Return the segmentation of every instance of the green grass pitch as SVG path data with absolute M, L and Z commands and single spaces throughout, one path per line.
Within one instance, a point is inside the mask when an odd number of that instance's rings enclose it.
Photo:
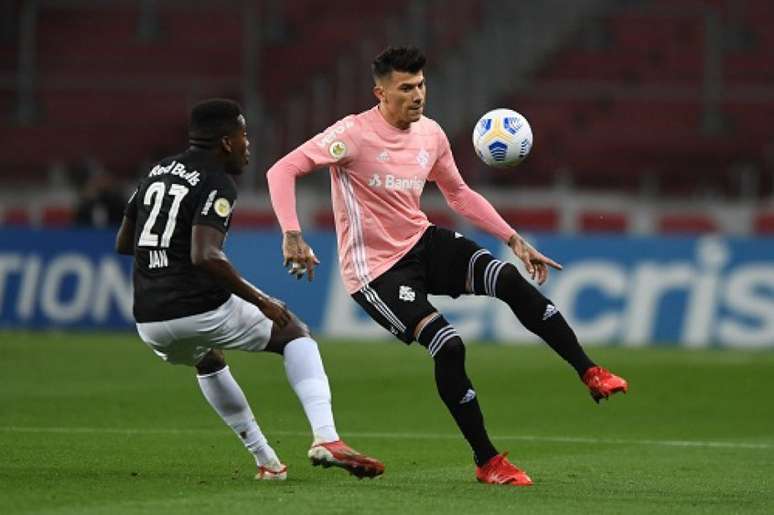
M 253 460 L 205 402 L 197 387 L 192 370 L 161 363 L 133 334 L 5 332 L 0 334 L 0 512 L 73 514 L 369 513 L 774 513 L 774 353 L 707 350 L 589 348 L 593 358 L 630 380 L 630 393 L 596 406 L 570 368 L 544 346 L 468 345 L 468 364 L 494 443 L 530 474 L 536 484 L 528 489 L 477 484 L 469 451 L 435 392 L 431 361 L 422 348 L 395 343 L 320 342 L 333 391 L 338 431 L 352 446 L 382 459 L 387 466 L 384 477 L 359 481 L 340 469 L 313 468 L 305 458 L 311 436 L 302 411 L 285 378 L 279 355 L 233 353 L 226 355 L 256 414 L 260 425 L 289 469 L 287 482 L 255 482 Z

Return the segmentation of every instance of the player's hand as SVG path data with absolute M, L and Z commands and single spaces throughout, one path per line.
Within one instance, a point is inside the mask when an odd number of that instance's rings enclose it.
M 537 280 L 541 285 L 548 279 L 549 273 L 549 266 L 557 270 L 562 270 L 562 266 L 558 263 L 544 255 L 538 251 L 518 234 L 514 234 L 507 243 L 514 253 L 524 264 L 528 272 L 533 280 Z
M 270 297 L 264 297 L 261 301 L 259 307 L 266 317 L 272 320 L 278 327 L 283 328 L 288 324 L 291 319 L 291 316 L 285 304 L 282 302 Z
M 283 240 L 283 266 L 288 267 L 288 273 L 300 279 L 306 274 L 310 282 L 313 280 L 315 267 L 320 263 L 316 257 L 312 249 L 303 239 L 300 231 L 289 231 L 284 233 Z

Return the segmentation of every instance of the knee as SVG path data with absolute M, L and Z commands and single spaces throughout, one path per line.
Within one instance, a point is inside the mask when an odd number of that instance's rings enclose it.
M 497 297 L 502 298 L 509 297 L 512 295 L 517 297 L 523 302 L 529 302 L 543 304 L 546 302 L 545 296 L 532 284 L 527 281 L 520 273 L 514 264 L 507 263 L 500 272 L 496 282 L 496 289 Z
M 223 352 L 216 349 L 211 349 L 195 366 L 198 374 L 201 375 L 211 374 L 223 369 L 226 365 Z
M 515 290 L 513 289 L 521 290 L 529 286 L 529 284 L 520 273 L 515 265 L 511 263 L 506 263 L 499 272 L 495 285 L 497 290 L 504 288 L 508 290 Z
M 476 295 L 484 295 L 492 297 L 499 297 L 498 293 L 502 290 L 504 283 L 508 283 L 512 287 L 520 281 L 525 282 L 514 265 L 508 262 L 497 259 L 487 252 L 481 251 L 474 256 L 475 260 L 472 258 L 469 266 L 468 291 Z
M 457 364 L 464 363 L 466 351 L 465 346 L 460 337 L 455 337 L 448 340 L 438 351 L 435 356 L 436 360 Z
M 291 312 L 291 321 L 285 327 L 280 328 L 275 324 L 272 329 L 271 338 L 265 350 L 279 354 L 283 354 L 285 346 L 290 342 L 299 338 L 306 337 L 310 337 L 309 327 Z
M 417 339 L 421 345 L 427 348 L 431 356 L 435 358 L 443 350 L 445 356 L 451 357 L 457 355 L 461 352 L 464 360 L 464 346 L 460 337 L 456 330 L 448 322 L 441 314 L 435 313 L 430 320 L 426 319 L 423 327 L 417 329 Z

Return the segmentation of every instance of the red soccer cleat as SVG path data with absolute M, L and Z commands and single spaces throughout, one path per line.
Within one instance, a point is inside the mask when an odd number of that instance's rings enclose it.
M 593 399 L 598 403 L 603 398 L 607 399 L 611 395 L 618 392 L 626 393 L 628 390 L 628 384 L 626 380 L 613 374 L 606 369 L 601 367 L 596 366 L 587 370 L 584 374 L 582 379 L 588 388 Z
M 364 477 L 372 478 L 383 474 L 385 467 L 380 461 L 369 457 L 351 448 L 341 440 L 338 440 L 333 442 L 321 443 L 313 445 L 308 452 L 308 456 L 314 466 L 322 465 L 325 469 L 332 466 L 343 468 L 360 479 Z
M 492 457 L 485 465 L 476 468 L 476 477 L 479 482 L 491 484 L 519 486 L 531 486 L 533 483 L 531 479 L 525 472 L 509 462 L 507 458 L 508 452 Z

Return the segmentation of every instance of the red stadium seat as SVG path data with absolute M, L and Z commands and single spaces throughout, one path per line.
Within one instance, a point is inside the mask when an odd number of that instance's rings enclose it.
M 516 208 L 500 210 L 500 213 L 506 221 L 514 227 L 518 231 L 537 231 L 554 232 L 558 230 L 559 226 L 559 212 L 554 208 Z
M 150 39 L 139 37 L 143 11 L 136 3 L 78 2 L 72 5 L 48 5 L 39 11 L 36 61 L 41 81 L 36 93 L 40 101 L 37 124 L 23 128 L 0 123 L 0 164 L 42 172 L 18 178 L 20 182 L 46 178 L 44 172 L 53 161 L 72 162 L 89 155 L 119 176 L 133 177 L 139 163 L 175 152 L 185 141 L 185 126 L 189 108 L 196 100 L 213 96 L 239 98 L 243 68 L 242 45 L 245 27 L 242 4 L 222 6 L 211 2 L 185 4 L 158 2 L 158 33 Z M 348 0 L 334 9 L 321 0 L 300 0 L 278 4 L 276 12 L 286 15 L 281 29 L 262 46 L 256 69 L 271 72 L 258 74 L 265 105 L 273 118 L 281 119 L 287 99 L 309 94 L 309 75 L 319 71 L 335 78 L 336 63 L 345 53 L 358 56 L 358 46 L 350 43 L 362 39 L 352 30 L 361 30 L 379 46 L 387 39 L 384 20 L 403 12 L 408 0 L 400 0 L 386 4 Z M 0 71 L 15 71 L 18 48 L 0 43 Z M 3 93 L 0 97 L 0 118 L 9 120 L 17 97 Z M 268 219 L 236 212 L 238 224 L 269 226 Z M 299 142 L 293 141 L 277 151 L 287 150 Z M 38 148 L 41 141 L 47 143 L 45 153 Z M 306 133 L 320 128 L 305 128 Z
M 674 1 L 654 0 L 662 9 L 626 9 L 611 12 L 596 20 L 602 38 L 591 45 L 585 37 L 591 33 L 581 29 L 546 59 L 533 84 L 504 103 L 515 106 L 532 122 L 536 146 L 525 166 L 541 171 L 533 176 L 546 176 L 557 169 L 571 175 L 575 187 L 637 192 L 645 181 L 657 184 L 659 194 L 681 196 L 703 189 L 728 191 L 729 169 L 738 161 L 764 161 L 771 132 L 768 122 L 774 103 L 764 98 L 752 102 L 737 95 L 727 95 L 719 107 L 726 125 L 721 135 L 710 135 L 702 131 L 705 107 L 701 95 L 705 66 L 705 23 L 702 6 L 713 4 L 730 28 L 741 26 L 747 34 L 749 48 L 724 50 L 721 68 L 730 90 L 737 86 L 768 87 L 774 79 L 774 35 L 770 2 L 756 0 L 741 3 L 728 0 L 689 0 L 681 3 L 680 12 L 672 12 Z M 526 184 L 525 174 L 514 174 L 506 178 L 510 186 Z M 588 89 L 588 95 L 562 94 L 564 88 Z M 665 95 L 648 93 L 652 90 L 675 91 Z M 579 81 L 577 86 L 565 83 L 566 78 Z M 558 94 L 545 93 L 556 87 Z M 632 94 L 616 94 L 630 89 Z M 462 133 L 460 142 L 470 137 Z M 700 170 L 701 181 L 695 180 Z
M 718 226 L 716 220 L 709 215 L 701 213 L 680 213 L 676 214 L 668 214 L 664 215 L 659 219 L 658 226 L 658 230 L 665 234 L 701 234 L 714 232 L 718 232 Z
M 769 236 L 774 235 L 774 211 L 767 211 L 765 212 L 761 212 L 756 215 L 754 219 L 754 230 L 755 234 Z
M 276 218 L 272 210 L 253 209 L 239 208 L 235 210 L 231 224 L 234 229 L 269 229 L 277 226 Z
M 11 207 L 6 209 L 2 214 L 2 221 L 4 225 L 12 225 L 25 226 L 30 225 L 31 219 L 28 209 L 23 207 Z
M 333 212 L 331 208 L 327 207 L 319 210 L 314 214 L 314 224 L 317 229 L 332 230 L 335 228 L 335 223 L 334 216 Z
M 43 209 L 41 216 L 41 222 L 44 227 L 65 227 L 72 224 L 74 217 L 74 213 L 72 208 L 68 206 L 48 206 Z
M 446 210 L 429 210 L 425 212 L 431 223 L 446 228 L 453 229 L 458 225 L 451 213 Z M 331 209 L 327 207 L 318 210 L 313 217 L 314 224 L 316 229 L 331 230 L 335 229 L 334 215 Z
M 578 227 L 581 232 L 590 233 L 588 232 L 619 233 L 623 233 L 628 230 L 629 222 L 628 217 L 626 213 L 609 211 L 594 210 L 580 213 L 578 221 Z
M 429 210 L 425 212 L 428 217 L 429 221 L 435 225 L 446 228 L 453 229 L 458 225 L 451 213 L 447 210 Z

